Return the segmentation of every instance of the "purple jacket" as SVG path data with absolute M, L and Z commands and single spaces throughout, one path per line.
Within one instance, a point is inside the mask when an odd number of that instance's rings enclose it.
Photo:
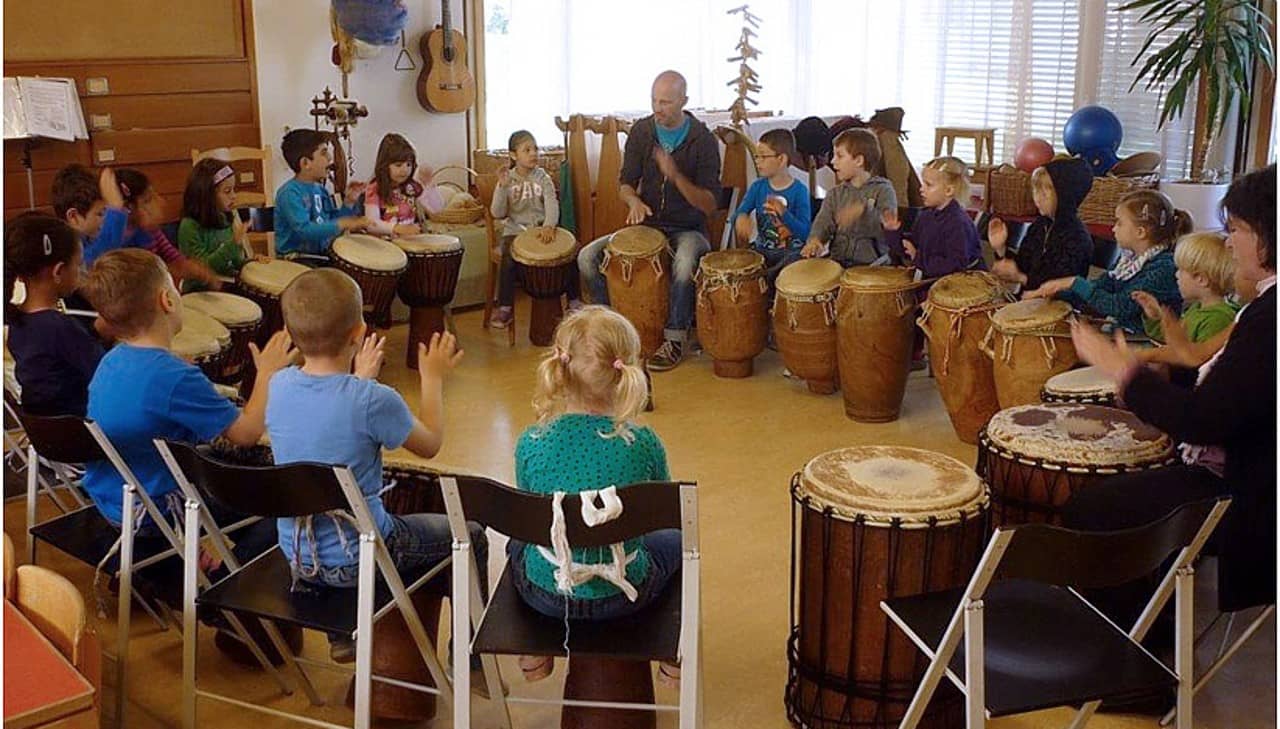
M 966 269 L 986 270 L 985 263 L 982 259 L 979 235 L 975 224 L 959 203 L 954 200 L 942 209 L 924 208 L 920 210 L 915 220 L 909 237 L 917 250 L 914 266 L 921 271 L 924 278 L 935 278 Z M 902 231 L 885 230 L 885 239 L 893 256 L 905 259 Z

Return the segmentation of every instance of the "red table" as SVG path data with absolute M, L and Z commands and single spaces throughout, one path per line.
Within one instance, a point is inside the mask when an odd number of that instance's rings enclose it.
M 4 604 L 3 630 L 4 634 L 4 729 L 19 729 L 36 727 L 80 713 L 93 714 L 94 688 L 28 620 L 14 605 L 6 600 Z M 97 726 L 91 717 L 88 725 Z

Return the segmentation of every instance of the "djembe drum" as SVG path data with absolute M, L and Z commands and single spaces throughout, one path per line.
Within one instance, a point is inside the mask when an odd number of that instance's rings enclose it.
M 1047 380 L 1041 394 L 1041 400 L 1046 403 L 1053 402 L 1095 404 L 1111 407 L 1116 407 L 1116 386 L 1114 380 L 1106 376 L 1096 367 L 1088 366 L 1055 375 Z
M 385 328 L 390 327 L 390 308 L 399 281 L 408 266 L 407 256 L 399 247 L 374 236 L 359 234 L 347 234 L 335 239 L 330 251 L 335 267 L 351 276 L 362 291 L 364 318 L 370 325 Z
M 395 239 L 394 244 L 407 255 L 408 268 L 400 279 L 397 289 L 400 298 L 410 309 L 410 323 L 405 364 L 412 369 L 418 369 L 418 343 L 429 342 L 432 334 L 445 331 L 444 309 L 454 297 L 464 254 L 462 243 L 456 236 L 437 234 L 423 234 Z
M 854 420 L 868 422 L 888 422 L 898 418 L 904 397 L 914 338 L 914 313 L 916 309 L 915 281 L 907 268 L 858 266 L 846 270 L 840 280 L 840 292 L 837 299 L 837 335 L 838 367 L 846 415 Z
M 1126 411 L 1096 405 L 1052 403 L 1018 406 L 997 412 L 979 435 L 977 470 L 991 488 L 994 523 L 1000 525 L 1036 522 L 1060 523 L 1060 509 L 1074 493 L 1114 474 L 1165 467 L 1177 459 L 1169 436 Z
M 563 315 L 561 298 L 575 272 L 577 245 L 573 233 L 563 228 L 556 228 L 552 241 L 542 242 L 539 228 L 530 228 L 517 235 L 512 242 L 512 259 L 523 266 L 523 278 L 525 290 L 532 299 L 532 312 L 529 325 L 529 339 L 535 346 L 550 346 L 555 329 Z
M 1043 386 L 1050 377 L 1073 368 L 1078 360 L 1070 335 L 1068 318 L 1071 313 L 1071 306 L 1063 301 L 1032 299 L 1009 304 L 992 315 L 990 327 L 982 345 L 983 349 L 993 361 L 993 376 L 1000 408 L 1038 403 Z
M 792 479 L 792 585 L 788 655 L 789 670 L 785 698 L 788 717 L 795 726 L 810 729 L 847 729 L 851 727 L 898 727 L 926 666 L 910 639 L 890 626 L 879 602 L 893 597 L 964 587 L 976 566 L 986 543 L 988 495 L 974 471 L 952 457 L 920 449 L 888 446 L 862 446 L 829 451 L 812 459 Z M 953 692 L 933 698 L 921 727 L 963 727 L 962 703 Z
M 281 294 L 294 279 L 311 269 L 304 265 L 280 259 L 274 259 L 265 262 L 251 261 L 243 265 L 236 283 L 236 292 L 251 300 L 259 306 L 262 312 L 262 322 L 255 342 L 259 347 L 263 346 L 270 337 L 283 328 L 283 322 L 280 300 Z
M 212 379 L 222 384 L 234 384 L 242 379 L 247 364 L 252 364 L 252 359 L 248 344 L 257 338 L 262 323 L 263 313 L 261 307 L 248 298 L 229 293 L 206 291 L 186 294 L 182 297 L 184 312 L 196 311 L 214 318 L 229 331 L 231 338 L 231 348 L 218 376 Z
M 966 443 L 976 443 L 978 431 L 1000 408 L 996 393 L 992 359 L 983 352 L 980 345 L 991 324 L 991 316 L 1012 300 L 999 281 L 987 272 L 959 272 L 943 277 L 932 285 L 918 321 L 930 344 L 929 349 L 935 381 L 957 436 Z
M 608 293 L 611 307 L 623 315 L 636 327 L 641 339 L 642 357 L 649 358 L 663 342 L 665 325 L 669 311 L 670 267 L 670 252 L 666 235 L 657 229 L 645 226 L 629 226 L 611 234 L 599 270 L 606 276 Z
M 695 277 L 697 285 L 696 303 L 698 336 L 703 348 L 713 357 L 713 371 L 717 376 L 729 378 L 748 377 L 753 373 L 753 359 L 764 350 L 768 336 L 767 285 L 764 276 L 764 257 L 757 252 L 746 250 L 726 250 L 707 253 L 702 257 Z
M 192 310 L 183 312 L 183 329 L 173 337 L 170 348 L 175 355 L 198 366 L 209 380 L 215 380 L 222 373 L 225 362 L 231 353 L 232 340 L 230 331 L 216 320 L 209 316 L 198 311 Z
M 823 258 L 815 258 L 795 262 L 785 267 L 777 278 L 773 317 L 774 336 L 785 366 L 797 377 L 804 379 L 809 390 L 818 394 L 830 394 L 835 392 L 838 375 L 836 322 L 836 301 L 843 268 L 836 262 Z

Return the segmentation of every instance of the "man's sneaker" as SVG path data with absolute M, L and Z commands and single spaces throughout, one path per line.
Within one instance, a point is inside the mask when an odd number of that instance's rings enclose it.
M 499 307 L 490 318 L 490 327 L 497 329 L 505 329 L 510 326 L 514 318 L 513 307 Z
M 681 362 L 683 354 L 683 343 L 672 340 L 665 340 L 648 361 L 648 368 L 652 371 L 667 371 L 673 369 Z
M 356 650 L 355 641 L 348 636 L 329 635 L 330 649 L 330 657 L 333 662 L 341 664 L 347 664 L 355 662 L 356 658 Z

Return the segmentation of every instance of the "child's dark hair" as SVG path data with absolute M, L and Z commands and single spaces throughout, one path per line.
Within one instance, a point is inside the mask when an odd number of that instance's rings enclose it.
M 758 141 L 767 145 L 777 154 L 786 156 L 788 166 L 798 161 L 795 138 L 791 130 L 785 129 L 774 129 L 765 132 Z
M 226 161 L 212 158 L 206 158 L 199 161 L 193 168 L 184 190 L 182 216 L 194 219 L 202 228 L 219 229 L 227 227 L 232 223 L 229 217 L 219 206 L 217 199 L 217 187 L 228 178 L 234 178 L 234 173 Z
M 1276 265 L 1276 164 L 1272 163 L 1266 167 L 1237 178 L 1230 186 L 1221 206 L 1224 213 L 1245 223 L 1257 234 L 1260 243 L 1259 260 L 1262 267 L 1268 271 L 1275 272 Z
M 126 207 L 134 209 L 138 201 L 151 186 L 150 180 L 144 173 L 132 168 L 122 168 L 115 171 L 115 176 Z
M 4 241 L 4 280 L 5 314 L 12 321 L 24 314 L 19 307 L 12 303 L 17 280 L 36 276 L 43 270 L 59 263 L 70 265 L 77 252 L 82 248 L 78 234 L 63 220 L 42 213 L 28 212 L 13 219 L 6 226 Z
M 413 178 L 417 170 L 416 153 L 411 143 L 400 134 L 389 133 L 384 136 L 379 145 L 376 158 L 374 179 L 377 193 L 383 204 L 387 204 L 393 191 L 389 168 L 392 164 L 400 162 L 409 162 L 411 168 L 408 178 L 402 186 L 406 195 L 415 199 L 422 191 L 420 184 Z
M 1177 209 L 1167 195 L 1155 190 L 1138 190 L 1125 195 L 1119 203 L 1135 220 L 1139 226 L 1147 228 L 1150 232 L 1150 237 L 1156 244 L 1173 247 L 1177 239 L 1192 232 L 1193 224 L 1191 216 L 1185 210 Z
M 526 130 L 517 130 L 510 135 L 508 143 L 508 151 L 514 154 L 522 143 L 527 141 L 533 144 L 536 150 L 537 146 L 536 139 L 532 133 Z M 510 161 L 510 167 L 515 168 L 515 161 L 513 157 Z
M 52 191 L 52 203 L 56 217 L 64 220 L 68 211 L 74 209 L 82 215 L 86 215 L 90 209 L 101 197 L 98 177 L 88 168 L 79 164 L 72 164 L 60 169 L 53 180 Z
M 302 159 L 311 157 L 321 147 L 330 143 L 330 137 L 328 133 L 310 129 L 294 129 L 284 135 L 281 145 L 281 152 L 290 169 L 295 173 L 299 172 Z
M 850 157 L 856 157 L 860 155 L 864 158 L 864 169 L 872 173 L 879 168 L 881 157 L 881 150 L 879 142 L 874 133 L 864 128 L 850 128 L 837 135 L 833 141 L 833 146 L 843 148 Z

